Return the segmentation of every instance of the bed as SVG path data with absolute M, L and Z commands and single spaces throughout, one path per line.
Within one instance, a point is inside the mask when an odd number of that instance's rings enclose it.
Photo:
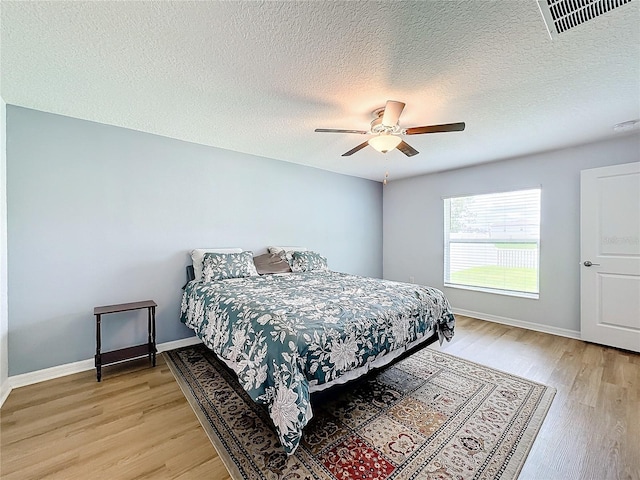
M 249 274 L 233 278 L 219 278 L 208 276 L 188 282 L 185 286 L 181 307 L 181 320 L 236 374 L 241 385 L 254 401 L 266 406 L 284 450 L 291 455 L 300 443 L 304 427 L 312 417 L 310 393 L 349 381 L 388 363 L 409 349 L 436 340 L 450 340 L 453 335 L 454 318 L 447 300 L 440 290 L 423 286 L 370 278 L 331 271 L 325 268 L 313 268 L 306 271 L 266 275 Z

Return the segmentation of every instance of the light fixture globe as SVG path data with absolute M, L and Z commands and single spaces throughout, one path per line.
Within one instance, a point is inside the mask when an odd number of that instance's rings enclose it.
M 378 151 L 382 153 L 386 153 L 391 150 L 397 147 L 403 140 L 399 137 L 394 135 L 386 134 L 381 134 L 375 137 L 374 137 L 368 141 L 368 144 Z

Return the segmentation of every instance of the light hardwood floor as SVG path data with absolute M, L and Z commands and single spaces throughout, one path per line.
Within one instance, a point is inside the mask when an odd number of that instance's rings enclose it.
M 0 473 L 2 479 L 131 479 L 135 478 L 228 479 L 228 474 L 163 360 L 160 356 L 156 369 L 147 368 L 146 362 L 135 362 L 103 369 L 103 382 L 96 383 L 94 372 L 85 372 L 13 390 L 0 411 Z M 555 336 L 458 316 L 456 337 L 442 351 L 556 387 L 557 394 L 520 476 L 520 480 L 593 479 L 640 479 L 640 355 Z

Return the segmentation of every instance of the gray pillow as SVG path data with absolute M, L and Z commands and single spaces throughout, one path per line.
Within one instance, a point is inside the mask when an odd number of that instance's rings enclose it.
M 260 275 L 291 272 L 291 268 L 287 261 L 278 254 L 268 253 L 252 258 L 253 260 L 257 271 Z

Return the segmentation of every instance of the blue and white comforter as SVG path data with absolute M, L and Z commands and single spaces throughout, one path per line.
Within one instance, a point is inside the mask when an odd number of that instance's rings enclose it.
M 309 384 L 325 384 L 354 369 L 363 368 L 387 353 L 402 349 L 436 329 L 441 341 L 453 337 L 454 318 L 447 300 L 442 292 L 434 288 L 363 277 L 328 271 L 307 272 L 221 280 L 213 282 L 189 282 L 184 293 L 181 308 L 181 321 L 194 330 L 207 346 L 235 371 L 242 386 L 255 402 L 266 404 L 284 450 L 291 455 L 301 441 L 303 428 L 312 417 L 309 393 Z

